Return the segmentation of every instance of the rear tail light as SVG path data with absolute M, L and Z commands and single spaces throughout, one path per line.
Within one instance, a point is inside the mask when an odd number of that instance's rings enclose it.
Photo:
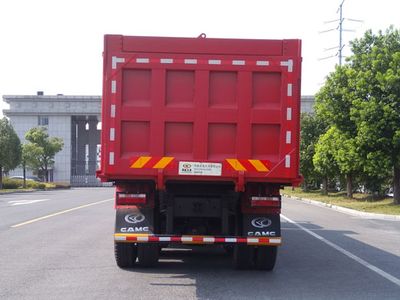
M 128 205 L 145 204 L 146 202 L 146 194 L 142 194 L 124 193 L 117 193 L 116 200 L 116 204 L 119 205 Z
M 253 207 L 257 207 L 261 206 L 266 207 L 264 206 L 271 207 L 280 207 L 281 205 L 281 198 L 277 196 L 266 196 L 258 197 L 254 196 L 252 197 L 251 198 L 251 206 Z

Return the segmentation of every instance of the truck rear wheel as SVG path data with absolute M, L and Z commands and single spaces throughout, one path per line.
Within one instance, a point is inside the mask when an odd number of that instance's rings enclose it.
M 256 250 L 255 261 L 255 265 L 258 270 L 264 270 L 269 271 L 273 270 L 274 267 L 276 262 L 277 252 L 277 246 L 261 246 L 263 247 L 258 247 Z
M 153 266 L 158 262 L 159 256 L 159 245 L 157 244 L 138 244 L 138 260 L 140 265 L 144 267 L 149 267 Z
M 234 250 L 233 257 L 234 261 L 234 265 L 236 269 L 241 270 L 248 269 L 252 268 L 253 264 L 254 248 L 250 246 L 246 245 L 235 245 Z
M 117 265 L 121 268 L 129 268 L 134 266 L 137 256 L 137 246 L 133 244 L 127 243 L 120 243 L 114 242 L 114 248 L 115 258 Z

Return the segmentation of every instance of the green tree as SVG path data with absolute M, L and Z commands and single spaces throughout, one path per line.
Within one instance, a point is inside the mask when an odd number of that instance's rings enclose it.
M 19 165 L 21 157 L 21 150 L 20 141 L 12 126 L 6 118 L 2 118 L 0 121 L 0 189 L 2 189 L 3 175 L 3 171 L 7 171 L 11 170 L 15 168 Z
M 55 154 L 62 150 L 63 142 L 61 138 L 55 137 L 49 137 L 46 127 L 38 127 L 30 129 L 25 135 L 25 139 L 29 142 L 23 146 L 23 155 L 25 164 L 30 168 L 40 173 L 44 174 L 46 181 L 48 181 L 48 169 L 54 165 L 54 158 Z
M 346 191 L 349 198 L 353 198 L 354 181 L 356 176 L 362 175 L 362 157 L 358 151 L 357 138 L 357 128 L 355 123 L 351 118 L 351 111 L 353 106 L 353 102 L 356 97 L 356 82 L 355 71 L 350 65 L 336 66 L 336 70 L 328 76 L 324 85 L 316 96 L 316 106 L 315 104 L 316 115 L 327 122 L 331 129 L 330 135 L 335 142 L 330 150 L 341 174 L 345 176 L 346 180 Z
M 347 65 L 336 66 L 335 71 L 329 74 L 325 81 L 324 85 L 316 95 L 315 111 L 317 116 L 325 121 L 330 126 L 336 126 L 340 131 L 349 134 L 353 134 L 355 137 L 356 126 L 355 122 L 350 118 L 353 101 L 356 97 L 356 85 L 355 78 L 356 72 L 351 66 Z
M 22 144 L 22 151 L 21 164 L 23 171 L 23 186 L 25 189 L 26 185 L 26 168 L 28 167 L 36 172 L 40 169 L 40 161 L 34 158 L 40 157 L 43 153 L 43 149 L 32 143 Z
M 355 70 L 356 90 L 356 98 L 353 102 L 353 106 L 351 110 L 351 117 L 357 127 L 357 142 L 360 148 L 360 152 L 367 158 L 363 169 L 371 176 L 377 177 L 389 170 L 393 171 L 394 202 L 400 205 L 400 32 L 391 27 L 384 33 L 380 31 L 377 35 L 368 30 L 363 37 L 353 42 L 351 47 L 354 54 L 349 59 L 351 67 Z
M 325 133 L 326 127 L 323 121 L 314 114 L 306 113 L 301 114 L 301 128 L 300 151 L 300 171 L 304 178 L 302 186 L 305 191 L 311 187 L 319 187 L 321 180 L 321 175 L 315 169 L 313 162 L 313 157 L 315 153 L 315 146 L 321 134 Z
M 335 159 L 335 145 L 337 136 L 334 131 L 334 128 L 330 128 L 327 132 L 321 135 L 315 147 L 315 153 L 313 157 L 313 163 L 317 172 L 318 172 L 322 175 L 323 183 L 323 193 L 327 194 L 328 192 L 329 179 L 336 178 L 339 174 L 339 170 L 338 165 Z
M 340 174 L 344 175 L 346 179 L 346 185 L 347 197 L 353 198 L 354 181 L 357 174 L 358 176 L 361 169 L 362 171 L 363 160 L 358 151 L 358 147 L 356 138 L 352 137 L 347 133 L 341 132 L 336 126 L 332 126 L 330 133 L 333 141 L 332 148 L 333 155 L 339 170 Z

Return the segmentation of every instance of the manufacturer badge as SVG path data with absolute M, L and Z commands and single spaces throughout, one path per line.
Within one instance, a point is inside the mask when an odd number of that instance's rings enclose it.
M 143 214 L 137 213 L 135 214 L 129 214 L 125 216 L 125 221 L 128 223 L 135 224 L 143 222 L 145 220 L 145 216 Z
M 273 222 L 269 219 L 265 217 L 260 217 L 253 219 L 251 222 L 252 226 L 253 226 L 257 228 L 264 228 L 269 227 L 272 223 Z

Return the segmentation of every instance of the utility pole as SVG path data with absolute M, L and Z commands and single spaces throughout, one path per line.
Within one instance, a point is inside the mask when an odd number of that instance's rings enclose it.
M 339 13 L 339 19 L 325 22 L 325 24 L 334 23 L 338 24 L 337 28 L 333 28 L 323 31 L 319 32 L 321 33 L 325 33 L 338 30 L 339 32 L 339 43 L 338 47 L 334 47 L 326 49 L 325 50 L 327 51 L 335 49 L 338 49 L 338 52 L 334 55 L 329 56 L 321 59 L 326 59 L 331 58 L 337 56 L 339 61 L 339 66 L 343 65 L 342 64 L 343 58 L 343 50 L 345 46 L 343 42 L 343 31 L 355 31 L 353 30 L 348 30 L 343 28 L 343 25 L 345 20 L 353 22 L 364 22 L 361 20 L 351 19 L 343 17 L 343 8 L 345 0 L 342 0 L 342 1 L 336 13 Z
M 344 46 L 343 43 L 343 20 L 344 22 L 343 15 L 343 5 L 345 0 L 343 0 L 339 7 L 339 28 L 339 48 L 338 52 L 339 62 L 339 66 L 343 65 L 342 64 L 342 56 L 343 58 L 342 51 Z

